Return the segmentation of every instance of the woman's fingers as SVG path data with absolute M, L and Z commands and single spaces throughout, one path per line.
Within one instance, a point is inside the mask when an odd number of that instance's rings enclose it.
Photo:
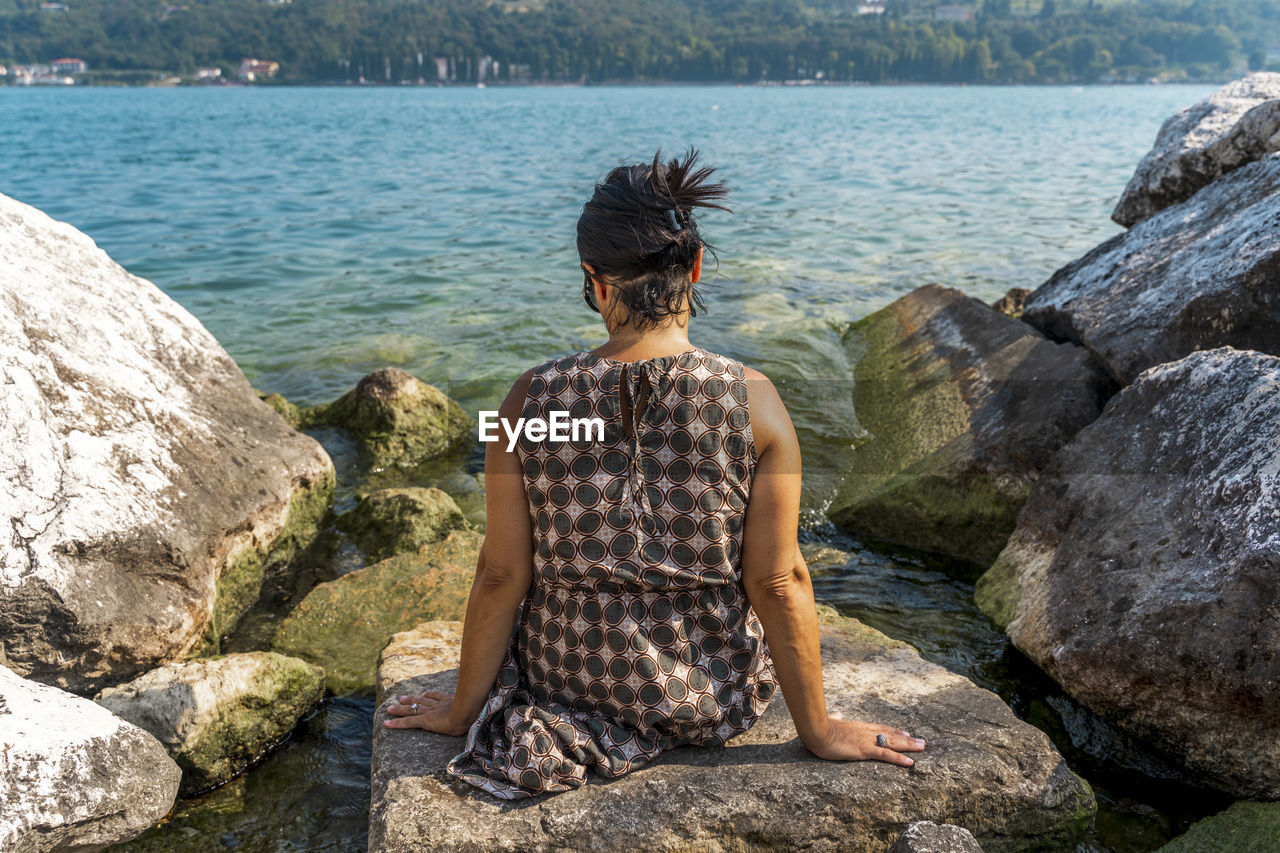
M 912 752 L 925 750 L 925 743 L 923 739 L 900 734 L 899 735 L 896 729 L 894 734 L 888 736 L 886 740 L 888 748 L 900 752 L 910 751 Z
M 880 760 L 899 765 L 909 767 L 914 764 L 913 759 L 899 752 L 894 751 L 893 749 L 875 747 L 874 757 Z
M 421 697 L 403 697 L 398 704 L 388 705 L 387 713 L 399 716 L 410 716 L 424 713 L 435 708 L 440 704 L 440 700 Z

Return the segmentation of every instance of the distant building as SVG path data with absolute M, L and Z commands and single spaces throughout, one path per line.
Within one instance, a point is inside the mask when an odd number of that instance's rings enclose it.
M 7 67 L 3 65 L 0 65 L 0 76 L 7 76 L 9 72 Z
M 934 8 L 934 20 L 941 21 L 962 22 L 974 19 L 974 11 L 971 6 L 963 5 L 940 5 Z
M 279 69 L 279 62 L 259 60 L 255 58 L 243 58 L 238 73 L 239 79 L 246 82 L 252 82 L 273 77 Z
M 863 3 L 856 8 L 859 15 L 882 14 L 885 12 L 885 2 L 882 0 L 872 0 L 872 2 Z
M 52 61 L 52 70 L 57 74 L 71 74 L 82 73 L 87 70 L 87 65 L 84 60 L 77 58 L 59 58 Z
M 220 78 L 223 70 L 219 67 L 197 69 L 195 76 L 197 80 L 210 80 Z
M 438 81 L 447 81 L 449 77 L 449 59 L 446 57 L 435 57 L 434 62 L 436 66 Z
M 65 4 L 57 2 L 45 2 L 40 4 L 41 11 L 60 11 L 64 12 L 68 11 L 68 7 Z

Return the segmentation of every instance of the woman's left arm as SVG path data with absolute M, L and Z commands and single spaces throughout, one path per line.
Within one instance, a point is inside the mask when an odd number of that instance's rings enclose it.
M 402 698 L 388 709 L 392 716 L 384 723 L 391 728 L 421 728 L 457 736 L 466 734 L 492 691 L 514 629 L 517 612 L 533 580 L 533 534 L 520 459 L 514 447 L 508 452 L 506 436 L 499 430 L 499 440 L 487 443 L 485 453 L 486 533 L 466 611 L 457 686 L 454 694 L 434 692 Z M 513 424 L 520 416 L 533 371 L 528 371 L 515 383 L 499 410 L 499 417 Z

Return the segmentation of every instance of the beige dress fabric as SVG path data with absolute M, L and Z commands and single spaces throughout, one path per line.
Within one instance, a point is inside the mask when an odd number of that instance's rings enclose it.
M 448 772 L 505 800 L 568 790 L 584 785 L 587 767 L 612 778 L 642 766 L 664 750 L 684 744 L 718 745 L 748 729 L 761 716 L 778 685 L 762 631 L 741 584 L 740 558 L 744 516 L 756 462 L 743 364 L 697 348 L 683 354 L 623 363 L 584 352 L 540 364 L 531 380 L 522 416 L 549 418 L 552 411 L 567 411 L 571 418 L 600 417 L 605 423 L 604 440 L 518 441 L 534 536 L 534 576 L 493 691 L 467 736 L 465 751 L 449 762 Z

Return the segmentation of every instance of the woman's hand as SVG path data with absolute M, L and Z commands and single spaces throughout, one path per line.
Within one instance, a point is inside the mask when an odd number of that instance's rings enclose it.
M 859 760 L 874 759 L 909 767 L 914 764 L 913 759 L 901 753 L 924 751 L 925 740 L 910 736 L 909 732 L 885 725 L 855 721 L 845 721 L 837 715 L 829 715 L 829 728 L 817 743 L 805 744 L 814 755 L 827 760 Z M 885 735 L 886 747 L 877 746 L 877 735 Z
M 397 702 L 388 706 L 388 713 L 392 716 L 383 723 L 388 728 L 420 728 L 430 731 L 453 736 L 465 736 L 471 726 L 460 724 L 451 719 L 452 715 L 454 697 L 452 693 L 429 691 L 423 694 L 399 696 Z

